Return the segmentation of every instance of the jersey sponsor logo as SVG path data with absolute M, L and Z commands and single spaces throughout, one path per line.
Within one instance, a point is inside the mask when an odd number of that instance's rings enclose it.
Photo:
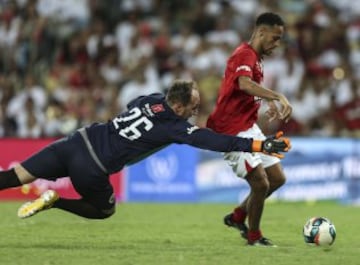
M 251 72 L 251 67 L 247 65 L 240 65 L 242 66 L 238 66 L 235 71 L 236 72 L 243 70 L 244 71 Z
M 193 133 L 195 130 L 199 129 L 199 127 L 197 126 L 193 126 L 189 128 L 187 128 L 187 134 L 189 134 L 189 135 Z
M 153 112 L 156 113 L 165 111 L 165 109 L 163 105 L 164 104 L 156 104 L 154 105 L 153 105 L 150 107 Z

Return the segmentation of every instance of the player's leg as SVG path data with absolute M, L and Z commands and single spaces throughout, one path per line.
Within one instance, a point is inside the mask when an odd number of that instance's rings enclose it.
M 257 173 L 256 175 L 260 177 L 264 174 L 264 170 L 261 166 L 261 159 L 258 154 L 254 154 L 243 152 L 232 152 L 224 154 L 225 160 L 232 168 L 237 177 L 247 180 L 247 178 L 253 174 Z M 233 212 L 229 214 L 224 217 L 224 223 L 228 226 L 233 227 L 239 230 L 241 235 L 244 239 L 248 239 L 248 228 L 245 222 L 248 215 L 248 210 L 249 200 L 251 196 L 253 200 L 254 194 L 250 193 L 247 198 L 245 198 L 241 204 L 233 210 Z M 255 186 L 255 192 L 261 188 L 259 186 Z M 257 191 L 255 194 L 255 201 L 257 198 Z M 265 185 L 267 183 L 262 183 Z
M 85 153 L 81 156 L 76 158 L 70 166 L 71 170 L 70 174 L 72 183 L 75 189 L 83 198 L 77 200 L 71 199 L 61 199 L 56 202 L 53 207 L 72 213 L 85 218 L 94 219 L 104 219 L 109 217 L 115 213 L 115 198 L 113 188 L 109 180 L 109 176 L 100 169 L 92 160 L 88 153 Z
M 232 168 L 234 172 L 238 177 L 246 179 L 251 188 L 251 192 L 243 201 L 239 206 L 235 208 L 231 214 L 225 216 L 224 223 L 229 226 L 234 227 L 240 230 L 242 236 L 251 244 L 259 242 L 262 245 L 272 245 L 270 241 L 263 237 L 260 230 L 260 222 L 264 206 L 264 202 L 270 191 L 271 187 L 265 169 L 264 171 L 262 156 L 260 153 L 231 152 L 224 155 L 225 159 Z M 239 137 L 243 137 L 254 138 L 262 140 L 266 138 L 256 124 L 251 128 L 238 134 Z M 249 228 L 246 227 L 245 221 L 248 216 L 249 220 Z M 275 161 L 270 160 L 267 165 L 275 164 Z
M 259 219 L 258 213 L 263 212 L 264 204 L 265 199 L 269 197 L 271 194 L 285 183 L 285 177 L 282 170 L 279 158 L 273 156 L 267 155 L 261 153 L 257 153 L 261 160 L 261 164 L 253 171 L 248 174 L 246 178 L 252 190 L 249 197 L 245 200 L 244 205 L 247 205 L 249 229 L 248 238 L 248 243 L 252 245 L 255 241 L 263 245 L 273 245 L 270 240 L 263 237 L 261 233 L 260 227 L 261 215 Z M 255 213 L 250 213 L 251 204 L 252 196 L 254 190 L 258 184 L 257 183 L 260 175 L 260 179 L 264 179 L 267 183 L 268 188 L 262 203 L 262 209 L 255 210 Z M 260 139 L 264 139 L 265 137 L 261 131 L 256 125 L 252 130 L 253 136 Z
M 264 201 L 275 191 L 284 184 L 286 179 L 281 166 L 278 159 L 271 156 L 267 156 L 266 158 L 262 157 L 263 164 L 270 165 L 264 170 L 263 165 L 259 166 L 253 171 L 248 174 L 246 178 L 251 188 L 251 193 L 244 201 L 240 206 L 240 209 L 236 208 L 234 212 L 240 211 L 244 208 L 246 213 L 248 213 L 248 218 L 249 230 L 247 236 L 248 240 L 248 244 L 253 245 L 257 245 L 274 246 L 272 242 L 268 238 L 263 237 L 260 229 L 260 225 L 261 217 L 264 207 Z M 260 196 L 258 202 L 257 200 L 253 201 L 255 193 L 253 192 L 259 187 L 263 191 L 261 178 L 265 178 L 267 183 L 268 188 L 264 198 L 261 202 Z M 260 178 L 260 183 L 257 176 L 264 176 Z M 261 191 L 259 195 L 262 196 Z
M 272 193 L 285 184 L 286 180 L 283 170 L 280 163 L 277 163 L 273 165 L 266 168 L 265 169 L 266 174 L 270 185 L 269 190 L 266 197 L 270 197 Z M 239 206 L 234 209 L 234 213 L 235 217 L 234 218 L 240 222 L 245 222 L 245 220 L 247 216 L 247 204 L 249 199 L 249 195 Z
M 16 165 L 15 167 L 9 170 L 3 171 L 0 172 L 0 190 L 6 189 L 9 188 L 21 186 L 22 184 L 26 184 L 31 182 L 35 180 L 35 177 L 34 177 L 24 168 L 20 165 Z
M 243 202 L 238 206 L 232 212 L 228 214 L 224 217 L 224 224 L 230 227 L 233 227 L 239 230 L 240 232 L 241 237 L 247 240 L 248 238 L 248 227 L 245 222 L 247 217 L 248 212 L 247 207 L 247 203 L 249 199 L 250 193 Z
M 285 183 L 285 175 L 284 175 L 281 167 L 280 160 L 276 157 L 263 154 L 259 153 L 262 163 L 253 171 L 248 174 L 246 178 L 251 188 L 251 192 L 249 197 L 245 200 L 244 204 L 247 203 L 248 219 L 249 226 L 248 239 L 248 243 L 252 244 L 255 242 L 259 243 L 262 245 L 272 245 L 271 241 L 263 237 L 261 233 L 260 226 L 261 214 L 259 217 L 258 214 L 263 212 L 264 204 L 265 199 L 269 197 L 271 194 Z M 257 179 L 260 175 L 260 179 L 264 179 L 267 183 L 268 188 L 262 203 L 258 201 L 254 203 L 260 203 L 263 209 L 255 209 L 253 214 L 251 213 L 252 195 L 256 188 L 258 180 Z M 252 206 L 256 208 L 256 206 Z
M 22 165 L 18 164 L 12 169 L 6 172 L 0 172 L 0 177 L 1 179 L 0 184 L 1 189 L 3 189 L 11 187 L 15 187 L 32 182 L 37 179 L 33 175 L 29 173 L 29 171 L 25 169 Z M 36 207 L 20 207 L 18 214 L 20 216 L 29 214 L 29 212 L 39 210 L 46 207 L 50 207 L 58 197 L 55 192 L 47 192 L 46 194 L 42 195 L 40 199 L 36 200 L 35 203 Z
M 267 174 L 270 185 L 269 191 L 267 197 L 268 197 L 275 191 L 285 184 L 286 180 L 286 178 L 281 165 L 280 162 L 279 162 L 265 168 L 266 174 Z
M 273 246 L 270 240 L 264 237 L 260 229 L 261 218 L 263 213 L 265 200 L 268 194 L 270 186 L 266 173 L 262 165 L 259 165 L 245 177 L 251 188 L 250 194 L 246 200 L 247 206 L 246 210 L 248 215 L 248 232 L 247 237 L 249 245 L 256 245 Z
M 249 232 L 248 233 L 248 243 L 252 244 L 255 242 L 260 242 L 261 245 L 273 245 L 270 241 L 262 236 L 261 232 L 260 227 L 261 216 L 263 211 L 265 198 L 267 198 L 275 191 L 284 184 L 286 179 L 281 166 L 280 161 L 277 157 L 267 155 L 259 153 L 258 156 L 260 156 L 262 163 L 245 177 L 249 184 L 251 188 L 251 193 L 244 201 L 240 206 L 240 209 L 235 209 L 234 212 L 239 211 L 237 212 L 245 211 L 248 215 Z M 260 196 L 264 196 L 261 194 L 262 190 L 263 192 L 261 183 L 264 179 L 267 183 L 268 189 L 262 202 L 258 200 L 253 203 L 252 201 L 254 198 L 254 191 L 259 188 L 258 179 L 260 175 L 260 190 L 261 188 Z M 250 209 L 254 208 L 253 211 Z
M 52 208 L 57 208 L 86 218 L 97 219 L 103 219 L 112 215 L 115 211 L 115 201 L 111 184 L 109 182 L 108 175 L 101 170 L 94 161 L 80 135 L 76 133 L 67 140 L 56 144 L 55 152 L 57 158 L 61 160 L 59 164 L 63 165 L 66 172 L 64 176 L 70 176 L 74 189 L 83 197 L 79 199 L 73 199 L 57 198 L 50 207 L 44 207 L 28 215 L 19 216 L 23 218 L 29 217 L 42 210 Z M 25 203 L 26 208 L 32 207 L 36 207 L 36 201 L 43 200 L 46 193 L 54 191 L 47 191 L 36 200 L 27 205 Z M 52 173 L 42 170 L 42 174 L 37 173 L 51 179 Z M 39 172 L 41 168 L 37 168 L 32 170 Z
M 275 164 L 272 165 L 265 168 L 265 171 L 270 185 L 267 197 L 270 197 L 272 193 L 285 184 L 286 180 L 286 178 L 281 165 L 278 159 L 274 157 L 270 156 L 268 156 L 271 161 L 274 161 Z M 234 210 L 238 209 L 239 212 L 244 211 L 246 211 L 247 201 L 248 201 L 248 197 Z M 264 162 L 264 157 L 265 155 L 260 154 L 261 157 Z M 263 165 L 264 167 L 264 163 L 263 161 Z
M 55 202 L 53 206 L 53 208 L 57 208 L 77 215 L 85 218 L 92 219 L 104 219 L 109 217 L 115 213 L 115 205 L 110 206 L 110 208 L 106 207 L 106 209 L 103 207 L 99 207 L 88 201 L 82 198 L 83 199 L 67 199 L 61 198 Z M 113 200 L 115 202 L 114 195 L 109 196 L 109 201 Z
M 28 183 L 37 179 L 37 178 L 41 178 L 53 181 L 60 177 L 64 177 L 67 176 L 68 172 L 66 165 L 59 155 L 57 150 L 62 148 L 62 146 L 70 145 L 70 137 L 67 137 L 51 144 L 36 153 L 24 161 L 19 165 L 14 168 L 22 184 Z M 60 198 L 56 191 L 50 190 L 43 193 L 40 197 L 33 201 L 24 203 L 18 210 L 18 217 L 23 218 L 29 217 L 43 210 L 51 208 L 55 202 Z M 68 154 L 67 159 L 71 159 L 73 154 Z M 76 148 L 75 143 L 73 148 Z
M 237 176 L 244 178 L 248 183 L 251 189 L 250 193 L 239 206 L 235 208 L 233 212 L 224 217 L 224 223 L 239 230 L 243 238 L 247 239 L 249 245 L 259 245 L 272 246 L 272 242 L 264 237 L 260 229 L 260 224 L 266 198 L 269 192 L 270 186 L 265 170 L 262 165 L 260 157 L 256 154 L 252 155 L 247 153 L 239 153 L 233 162 L 233 169 Z M 248 228 L 245 222 L 245 218 L 248 217 Z M 229 156 L 227 156 L 227 160 L 229 163 Z
M 11 187 L 15 187 L 32 182 L 39 177 L 50 180 L 55 180 L 56 178 L 66 176 L 67 169 L 64 167 L 56 153 L 56 147 L 68 141 L 64 138 L 47 146 L 25 160 L 21 164 L 17 165 L 12 169 L 4 172 L 0 175 L 0 189 L 3 189 Z M 45 194 L 38 199 L 30 203 L 26 203 L 25 205 L 21 206 L 18 212 L 18 217 L 25 217 L 47 208 L 51 207 L 54 202 L 59 198 L 56 192 L 50 192 Z
M 98 206 L 97 204 L 83 198 L 79 199 L 70 199 L 60 198 L 56 191 L 52 190 L 48 190 L 42 194 L 35 200 L 24 204 L 19 208 L 18 213 L 19 218 L 26 218 L 30 217 L 43 210 L 54 208 L 60 209 L 67 212 L 86 218 L 91 219 L 104 219 L 109 217 L 115 213 L 115 201 L 114 194 L 108 196 L 107 204 L 112 204 L 109 206 Z
M 115 200 L 113 188 L 109 180 L 109 175 L 99 167 L 90 154 L 82 138 L 81 141 L 82 148 L 79 148 L 77 156 L 67 162 L 71 181 L 76 191 L 81 195 L 81 199 L 76 200 L 70 199 L 61 199 L 56 202 L 53 207 L 75 214 L 79 216 L 91 219 L 102 219 L 107 218 L 114 214 L 115 210 Z

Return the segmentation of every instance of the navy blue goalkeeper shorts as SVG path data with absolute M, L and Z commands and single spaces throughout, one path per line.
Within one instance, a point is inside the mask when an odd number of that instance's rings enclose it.
M 21 163 L 21 165 L 35 177 L 54 181 L 58 178 L 69 176 L 76 191 L 81 195 L 83 199 L 95 206 L 97 208 L 103 210 L 112 208 L 115 204 L 113 192 L 113 188 L 109 180 L 109 175 L 102 170 L 96 163 L 90 154 L 82 137 L 78 131 L 53 143 L 47 146 Z

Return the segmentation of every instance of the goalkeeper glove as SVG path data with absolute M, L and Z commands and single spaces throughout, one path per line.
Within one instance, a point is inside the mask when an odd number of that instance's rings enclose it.
M 252 147 L 252 151 L 257 152 L 262 152 L 269 155 L 275 156 L 281 159 L 285 156 L 284 155 L 279 153 L 280 152 L 287 152 L 291 147 L 290 139 L 288 138 L 282 137 L 283 133 L 284 132 L 280 131 L 275 134 L 277 135 L 267 137 L 265 140 L 253 140 Z

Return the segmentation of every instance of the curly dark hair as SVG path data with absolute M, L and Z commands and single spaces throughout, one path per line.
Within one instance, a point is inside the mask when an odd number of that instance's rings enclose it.
M 267 13 L 263 13 L 258 16 L 255 23 L 256 26 L 263 25 L 273 26 L 276 25 L 280 26 L 284 26 L 285 24 L 281 17 L 278 15 L 274 13 L 270 12 L 265 12 Z

